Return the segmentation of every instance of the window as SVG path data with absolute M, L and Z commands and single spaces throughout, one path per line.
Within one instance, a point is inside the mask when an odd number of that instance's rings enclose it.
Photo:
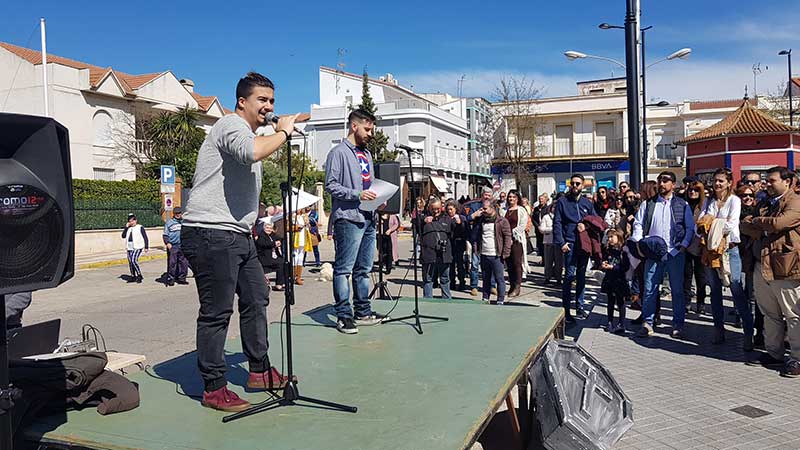
M 559 156 L 567 155 L 571 155 L 573 151 L 572 147 L 573 143 L 573 126 L 571 125 L 557 125 L 555 128 L 555 139 L 554 143 L 555 151 L 555 155 Z
M 115 169 L 103 168 L 99 168 L 95 167 L 93 170 L 95 180 L 115 181 Z
M 615 137 L 614 122 L 599 122 L 595 124 L 595 131 L 594 154 L 601 154 L 614 153 L 613 145 L 615 141 Z
M 111 138 L 112 126 L 113 121 L 109 113 L 104 110 L 100 110 L 95 113 L 92 122 L 94 136 L 93 141 L 93 146 L 108 147 L 113 146 L 113 139 Z
M 602 94 L 604 93 L 604 89 L 600 88 L 598 89 L 591 89 L 589 90 L 589 94 Z
M 627 92 L 627 88 L 625 87 L 616 87 L 615 89 L 615 93 L 626 92 Z

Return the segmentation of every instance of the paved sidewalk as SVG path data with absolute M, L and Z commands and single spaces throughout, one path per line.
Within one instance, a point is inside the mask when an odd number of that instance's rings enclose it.
M 609 369 L 633 403 L 634 426 L 616 446 L 615 450 L 700 449 L 704 450 L 721 449 L 754 450 L 771 449 L 800 450 L 800 379 L 782 378 L 777 371 L 744 365 L 741 330 L 728 326 L 728 341 L 722 346 L 711 345 L 713 326 L 711 314 L 699 316 L 693 313 L 687 315 L 685 341 L 670 338 L 671 302 L 664 300 L 664 323 L 651 338 L 641 339 L 631 337 L 638 327 L 629 325 L 628 337 L 605 332 L 601 327 L 606 323 L 605 299 L 596 284 L 591 284 L 587 289 L 587 298 L 596 298 L 589 318 L 568 329 L 567 333 Z M 560 290 L 529 288 L 524 300 L 560 306 Z M 730 411 L 743 406 L 751 406 L 771 413 L 760 418 L 752 418 Z M 537 267 L 528 286 L 540 281 L 541 270 Z M 639 311 L 628 309 L 628 320 L 638 317 Z M 726 315 L 732 308 L 732 302 L 725 301 Z

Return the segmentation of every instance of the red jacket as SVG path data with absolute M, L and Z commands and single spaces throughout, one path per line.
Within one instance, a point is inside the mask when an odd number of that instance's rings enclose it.
M 590 215 L 583 218 L 581 222 L 585 227 L 584 231 L 578 233 L 578 241 L 580 244 L 580 249 L 585 253 L 594 261 L 596 265 L 599 265 L 603 258 L 602 249 L 602 240 L 604 233 L 607 228 L 607 224 L 602 217 Z

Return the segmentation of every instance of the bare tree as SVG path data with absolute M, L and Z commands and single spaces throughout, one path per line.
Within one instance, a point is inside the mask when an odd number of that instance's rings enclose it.
M 149 117 L 130 113 L 117 112 L 113 115 L 111 124 L 105 132 L 106 141 L 112 148 L 107 157 L 110 163 L 122 160 L 129 162 L 137 171 L 137 178 L 141 175 L 140 171 L 142 167 L 154 159 L 153 148 L 150 141 L 147 137 L 147 132 L 149 125 Z
M 504 133 L 492 132 L 492 139 L 497 143 L 495 156 L 500 164 L 505 163 L 509 165 L 514 176 L 518 187 L 530 178 L 526 168 L 530 158 L 536 156 L 537 145 L 540 141 L 539 137 L 542 133 L 542 123 L 537 111 L 536 100 L 541 97 L 541 90 L 535 83 L 524 76 L 520 77 L 509 76 L 501 79 L 492 93 L 494 105 L 502 119 L 503 124 L 494 128 L 501 131 L 504 127 Z
M 788 85 L 786 81 L 781 81 L 774 89 L 768 90 L 766 94 L 758 97 L 758 102 L 757 106 L 771 117 L 787 125 L 790 123 L 789 116 L 789 103 L 787 87 Z M 797 119 L 797 98 L 793 98 L 795 118 Z

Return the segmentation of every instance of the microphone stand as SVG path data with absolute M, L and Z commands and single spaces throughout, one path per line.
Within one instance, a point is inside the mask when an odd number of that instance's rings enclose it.
M 330 409 L 353 413 L 357 413 L 357 407 L 345 405 L 300 395 L 298 386 L 294 379 L 293 364 L 291 306 L 295 304 L 294 289 L 294 273 L 292 269 L 292 248 L 289 243 L 294 243 L 294 235 L 291 206 L 292 202 L 292 158 L 291 147 L 287 141 L 286 145 L 287 157 L 287 181 L 280 184 L 282 193 L 284 213 L 282 220 L 284 221 L 284 238 L 282 245 L 285 273 L 287 277 L 284 293 L 285 300 L 287 349 L 287 373 L 288 381 L 284 388 L 282 397 L 258 403 L 245 410 L 226 416 L 221 420 L 225 423 L 271 409 L 284 406 L 313 406 L 297 404 L 297 400 L 312 404 L 324 406 Z
M 419 311 L 419 296 L 417 245 L 418 236 L 417 233 L 417 226 L 412 222 L 413 259 L 414 283 L 414 295 L 415 305 L 413 313 L 411 315 L 384 320 L 382 324 L 398 321 L 406 320 L 411 318 L 415 319 L 415 323 L 413 327 L 418 334 L 423 334 L 422 324 L 419 318 L 423 318 L 442 321 L 448 321 L 450 318 L 434 316 L 421 315 Z M 411 150 L 406 148 L 409 170 L 411 180 L 412 192 L 414 188 L 414 178 L 413 169 L 411 161 Z M 416 202 L 416 192 L 413 196 L 412 202 Z M 414 203 L 414 212 L 416 212 L 416 203 Z

